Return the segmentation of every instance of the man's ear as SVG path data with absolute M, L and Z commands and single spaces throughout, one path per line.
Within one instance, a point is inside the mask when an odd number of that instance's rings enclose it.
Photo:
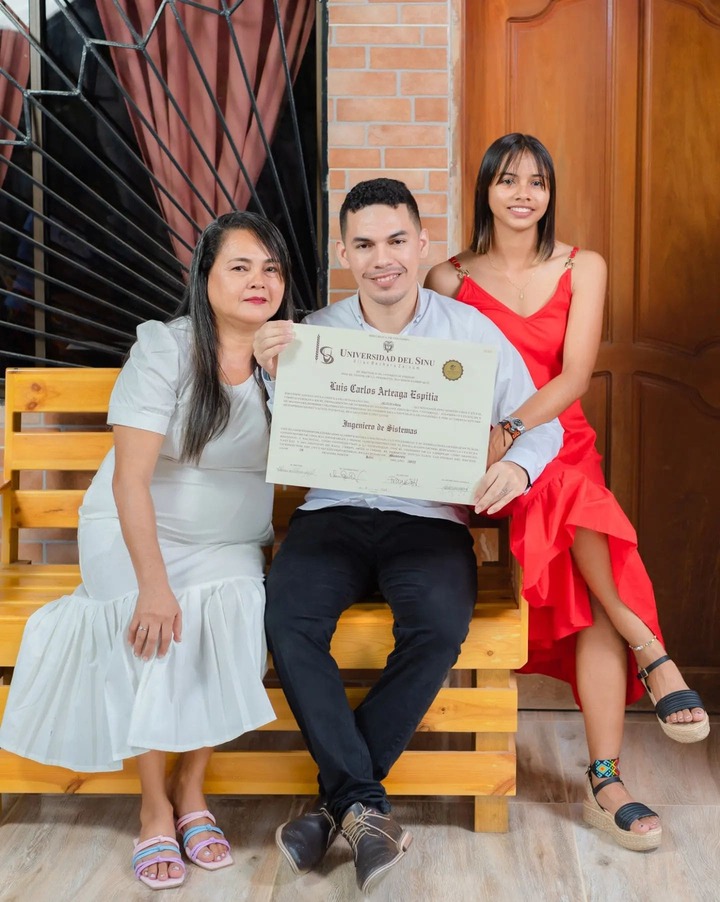
M 430 240 L 428 231 L 426 228 L 422 228 L 419 234 L 420 254 L 420 258 L 426 258 L 428 255 L 430 247 Z
M 342 240 L 338 240 L 335 247 L 336 253 L 337 258 L 341 266 L 346 269 L 350 269 L 350 265 L 346 253 L 346 246 Z

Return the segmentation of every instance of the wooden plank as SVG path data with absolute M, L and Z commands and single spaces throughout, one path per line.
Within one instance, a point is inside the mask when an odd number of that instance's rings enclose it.
M 522 626 L 520 612 L 513 606 L 498 605 L 478 605 L 456 667 L 477 669 L 494 668 L 517 669 L 526 657 L 526 650 L 522 643 Z M 392 627 L 392 616 L 387 605 L 356 605 L 342 615 L 330 649 L 341 669 L 382 669 L 393 646 Z M 0 666 L 14 666 L 25 620 L 40 606 L 39 602 L 17 600 L 11 603 L 0 602 Z
M 467 796 L 490 795 L 506 796 L 515 794 L 515 754 L 505 752 L 407 751 L 399 759 L 385 782 L 388 793 L 399 795 L 458 795 Z M 207 794 L 314 794 L 317 790 L 317 767 L 306 751 L 215 752 L 209 764 L 204 789 Z M 112 773 L 82 774 L 58 767 L 42 765 L 0 750 L 0 793 L 17 793 L 138 794 L 140 787 L 134 759 L 127 760 L 122 771 Z M 168 755 L 168 768 L 172 767 L 176 756 Z
M 515 732 L 517 728 L 517 692 L 510 690 L 486 690 L 443 688 L 439 693 L 418 727 L 418 732 L 473 732 L 478 731 Z M 264 731 L 297 731 L 298 727 L 282 690 L 278 688 L 271 688 L 267 691 L 278 719 L 260 729 Z M 354 709 L 367 694 L 368 688 L 346 688 L 347 699 Z M 3 714 L 10 686 L 0 686 L 0 721 Z
M 86 493 L 83 489 L 45 490 L 22 490 L 14 493 L 12 507 L 14 525 L 19 528 L 76 528 L 78 523 L 78 510 Z
M 45 432 L 19 432 L 13 435 L 11 455 L 5 466 L 11 465 L 15 470 L 42 470 L 46 469 L 61 470 L 96 470 L 113 443 L 112 432 L 65 431 Z
M 93 412 L 106 412 L 111 392 L 119 372 L 119 368 L 11 368 L 6 371 L 7 394 L 11 401 L 10 412 Z

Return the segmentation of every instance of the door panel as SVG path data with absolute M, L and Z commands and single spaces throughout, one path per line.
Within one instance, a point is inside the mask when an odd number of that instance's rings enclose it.
M 669 650 L 720 707 L 720 482 L 715 461 L 720 443 L 720 187 L 720 0 L 466 0 L 466 37 L 464 122 L 471 124 L 463 141 L 464 221 L 469 235 L 474 182 L 484 148 L 499 135 L 513 130 L 533 133 L 549 147 L 558 168 L 558 238 L 600 251 L 609 263 L 609 286 L 605 329 L 595 376 L 582 405 L 596 429 L 609 483 L 638 530 L 641 553 L 654 583 Z

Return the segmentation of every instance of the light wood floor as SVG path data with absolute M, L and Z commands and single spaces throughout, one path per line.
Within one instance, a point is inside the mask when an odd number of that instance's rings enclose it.
M 662 848 L 646 854 L 627 852 L 581 822 L 582 780 L 586 756 L 581 719 L 577 712 L 522 712 L 518 744 L 520 765 L 518 798 L 511 803 L 510 832 L 506 835 L 480 835 L 470 832 L 471 813 L 468 801 L 396 799 L 394 813 L 415 835 L 407 856 L 370 895 L 374 902 L 634 902 L 720 902 L 720 718 L 715 717 L 709 741 L 684 747 L 666 738 L 651 715 L 629 712 L 622 774 L 639 799 L 656 808 L 664 823 Z M 128 863 L 138 807 L 137 798 L 29 796 L 10 801 L 0 828 L 0 901 L 5 902 L 131 902 L 163 898 L 133 881 Z M 168 902 L 349 902 L 363 898 L 355 885 L 350 852 L 343 840 L 336 841 L 319 872 L 295 880 L 273 842 L 275 827 L 300 810 L 303 799 L 216 798 L 211 803 L 234 848 L 235 866 L 212 874 L 191 867 L 184 887 L 167 893 Z

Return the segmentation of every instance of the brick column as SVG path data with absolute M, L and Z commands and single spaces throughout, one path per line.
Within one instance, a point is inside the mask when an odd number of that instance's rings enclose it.
M 416 196 L 424 224 L 433 240 L 427 266 L 447 258 L 449 241 L 456 251 L 460 242 L 456 179 L 450 165 L 456 156 L 453 144 L 455 65 L 456 52 L 452 40 L 457 31 L 454 25 L 460 6 L 459 0 L 406 0 L 397 3 L 380 0 L 329 0 L 328 93 L 330 300 L 337 300 L 351 292 L 355 286 L 351 274 L 337 265 L 334 248 L 339 232 L 337 216 L 344 195 L 356 182 L 380 176 L 402 179 Z

